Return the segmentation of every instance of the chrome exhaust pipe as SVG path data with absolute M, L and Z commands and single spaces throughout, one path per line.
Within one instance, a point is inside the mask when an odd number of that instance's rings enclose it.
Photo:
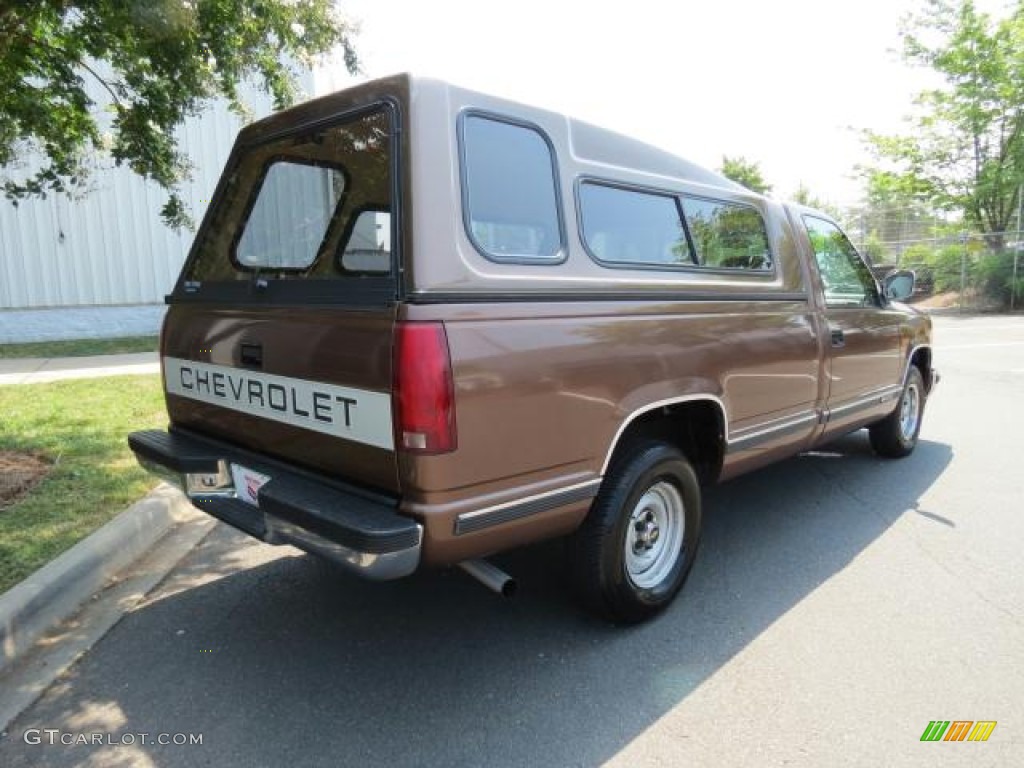
M 492 591 L 506 598 L 510 598 L 514 596 L 517 590 L 517 583 L 514 578 L 496 566 L 481 559 L 462 561 L 457 566 Z

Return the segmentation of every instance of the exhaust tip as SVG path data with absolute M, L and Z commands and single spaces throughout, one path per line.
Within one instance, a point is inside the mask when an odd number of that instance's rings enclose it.
M 489 589 L 507 599 L 513 598 L 518 589 L 517 581 L 511 576 L 496 566 L 484 560 L 477 559 L 458 562 L 458 567 Z
M 513 578 L 509 576 L 503 585 L 500 592 L 501 596 L 507 599 L 514 598 L 518 590 L 518 582 Z

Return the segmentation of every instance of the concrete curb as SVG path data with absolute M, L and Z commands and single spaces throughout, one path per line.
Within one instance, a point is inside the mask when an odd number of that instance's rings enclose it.
M 94 594 L 102 589 L 109 579 L 144 554 L 175 524 L 192 518 L 197 514 L 179 490 L 162 483 L 156 489 L 92 534 L 0 596 L 0 674 L 31 648 L 40 637 L 57 624 L 71 616 Z

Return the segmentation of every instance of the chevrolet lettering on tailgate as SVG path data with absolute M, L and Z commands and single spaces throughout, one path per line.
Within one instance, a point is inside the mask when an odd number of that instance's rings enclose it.
M 323 383 L 238 369 L 175 358 L 164 358 L 165 385 L 167 392 L 299 427 L 387 449 L 393 446 L 390 397 L 384 394 Z

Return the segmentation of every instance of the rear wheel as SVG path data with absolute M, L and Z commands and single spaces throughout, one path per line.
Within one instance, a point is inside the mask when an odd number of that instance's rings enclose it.
M 869 427 L 869 436 L 872 447 L 879 456 L 898 458 L 909 455 L 915 448 L 918 440 L 926 397 L 923 379 L 917 366 L 911 366 L 904 389 L 896 409 L 887 417 Z
M 664 609 L 673 599 L 687 578 L 697 551 L 701 525 L 700 490 L 696 475 L 687 461 L 676 448 L 660 441 L 643 441 L 628 447 L 613 464 L 586 519 L 571 541 L 573 576 L 578 591 L 589 608 L 612 620 L 631 623 L 643 620 Z

